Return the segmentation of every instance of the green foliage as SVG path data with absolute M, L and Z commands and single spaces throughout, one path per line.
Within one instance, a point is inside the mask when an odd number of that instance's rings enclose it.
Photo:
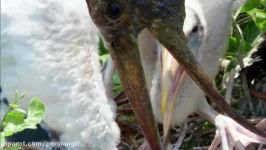
M 108 52 L 106 48 L 105 49 L 105 45 L 103 40 L 100 36 L 99 43 L 99 55 L 101 56 L 107 54 L 108 54 Z
M 231 33 L 228 39 L 228 47 L 226 51 L 225 55 L 223 59 L 228 60 L 229 64 L 218 74 L 227 77 L 232 69 L 236 69 L 236 68 L 243 60 L 243 58 L 247 56 L 252 49 L 255 49 L 260 41 L 260 36 L 266 32 L 266 0 L 248 0 L 247 3 L 240 8 L 233 17 L 233 23 L 231 27 Z M 232 104 L 235 109 L 239 110 L 243 109 L 243 104 L 247 100 L 242 98 L 245 97 L 245 93 L 242 91 L 234 91 L 233 96 L 237 101 Z M 237 77 L 234 81 L 234 87 L 239 86 L 237 87 L 242 87 L 242 79 Z M 213 128 L 208 122 L 205 122 L 202 127 L 204 129 Z M 226 88 L 219 88 L 221 94 L 225 96 Z M 252 63 L 261 60 L 259 59 L 253 59 L 252 61 L 247 63 Z M 220 84 L 218 87 L 222 87 Z M 234 95 L 235 92 L 238 95 Z M 190 144 L 196 144 L 191 142 Z
M 205 129 L 209 129 L 215 127 L 214 125 L 207 121 L 206 120 L 203 124 L 202 128 Z
M 245 3 L 246 4 L 242 6 L 244 7 L 242 7 L 240 12 L 242 13 L 245 12 L 249 11 L 255 8 L 260 4 L 260 0 L 249 0 Z
M 229 60 L 230 62 L 226 69 L 225 68 L 225 73 L 229 72 L 239 64 L 239 56 L 243 57 L 247 56 L 248 52 L 252 49 L 256 47 L 259 41 L 260 37 L 261 34 L 266 32 L 266 13 L 265 0 L 248 0 L 246 4 L 238 11 L 234 17 L 234 19 L 232 29 L 232 33 L 228 40 L 228 48 L 225 55 L 225 59 Z
M 111 56 L 110 55 L 105 47 L 104 42 L 102 38 L 100 38 L 99 44 L 99 48 L 100 62 L 102 65 L 106 63 L 107 63 L 107 59 Z M 117 95 L 119 93 L 123 90 L 120 78 L 117 71 L 116 71 L 113 76 L 113 95 Z
M 261 9 L 254 8 L 254 9 L 246 13 L 253 19 L 253 20 L 257 26 L 262 32 L 266 32 L 266 14 L 265 10 L 261 10 Z
M 116 95 L 122 91 L 123 89 L 122 85 L 118 72 L 115 72 L 114 76 L 113 77 L 113 94 Z
M 40 123 L 40 122 L 44 116 L 45 111 L 45 107 L 43 103 L 37 98 L 33 98 L 30 103 L 29 106 L 27 118 L 24 120 L 27 124 L 31 125 L 35 125 L 34 126 L 39 123 Z
M 101 64 L 105 63 L 110 55 L 108 53 L 107 49 L 105 47 L 104 42 L 102 38 L 100 38 L 99 43 L 99 48 L 100 62 Z
M 20 150 L 22 148 L 18 145 L 13 145 L 9 147 L 8 150 Z
M 261 4 L 266 8 L 266 0 L 261 0 Z
M 5 144 L 5 138 L 4 133 L 1 132 L 0 135 L 0 149 L 4 149 L 3 148 Z
M 32 98 L 29 104 L 27 113 L 22 109 L 20 107 L 19 102 L 25 97 L 25 93 L 19 94 L 19 92 L 16 92 L 15 100 L 14 98 L 13 101 L 9 106 L 9 109 L 0 125 L 0 149 L 4 149 L 3 148 L 5 144 L 5 137 L 9 137 L 18 132 L 20 132 L 26 129 L 36 129 L 36 125 L 39 124 L 44 116 L 45 112 L 45 105 L 37 98 Z M 15 145 L 9 146 L 9 150 L 15 150 L 19 149 L 19 146 Z
M 136 121 L 136 119 L 134 115 L 132 114 L 130 115 L 122 115 L 118 117 L 118 119 L 119 121 L 132 123 Z

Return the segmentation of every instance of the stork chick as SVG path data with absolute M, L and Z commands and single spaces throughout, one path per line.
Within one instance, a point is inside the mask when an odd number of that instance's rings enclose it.
M 163 49 L 161 63 L 158 64 L 162 64 L 161 79 L 154 84 L 161 84 L 161 101 L 158 99 L 159 95 L 153 93 L 160 93 L 157 88 L 153 89 L 151 94 L 153 107 L 154 112 L 159 121 L 164 123 L 164 135 L 167 136 L 170 125 L 179 125 L 184 122 L 188 115 L 193 112 L 197 112 L 217 126 L 217 134 L 213 144 L 209 147 L 214 150 L 218 145 L 218 139 L 222 140 L 222 145 L 223 149 L 231 149 L 235 146 L 240 149 L 252 142 L 265 143 L 266 139 L 249 131 L 230 118 L 220 114 L 211 108 L 204 98 L 204 94 L 189 77 L 188 78 L 182 67 L 173 58 L 166 50 Z M 185 20 L 183 29 L 189 40 L 189 45 L 193 53 L 203 68 L 210 77 L 214 78 L 218 71 L 218 60 L 223 56 L 227 41 L 228 33 L 229 35 L 230 19 L 231 13 L 233 9 L 232 7 L 236 1 L 232 0 L 219 1 L 213 0 L 191 0 L 186 2 L 186 13 L 187 15 Z M 154 85 L 154 87 L 158 87 L 158 85 Z

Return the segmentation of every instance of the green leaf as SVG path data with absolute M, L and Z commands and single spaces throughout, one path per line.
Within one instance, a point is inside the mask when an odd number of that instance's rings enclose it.
M 16 108 L 12 110 L 22 114 L 26 116 L 26 111 L 20 108 Z
M 19 106 L 18 104 L 12 103 L 8 105 L 10 106 L 9 107 L 13 109 L 16 108 L 20 107 Z
M 239 49 L 242 56 L 245 57 L 252 48 L 250 44 L 244 40 L 241 40 L 241 47 Z
M 25 118 L 25 122 L 21 123 L 23 124 L 16 125 L 12 123 L 10 123 L 6 124 L 4 130 L 4 134 L 6 137 L 11 136 L 15 133 L 20 132 L 26 129 L 34 129 L 38 128 L 36 126 L 36 124 L 40 123 L 33 120 L 26 120 Z
M 120 93 L 123 89 L 122 85 L 114 85 L 113 92 L 114 95 L 116 95 Z
M 225 56 L 225 60 L 226 59 L 231 61 L 236 59 L 236 54 L 234 53 L 229 53 L 228 55 L 230 56 Z
M 23 131 L 25 129 L 35 129 L 38 127 L 36 125 L 39 123 L 29 122 L 25 121 L 25 123 L 18 126 L 17 127 L 17 132 Z
M 113 82 L 112 80 L 113 84 L 113 94 L 116 95 L 122 91 L 123 89 L 119 75 L 117 71 L 116 71 L 113 76 Z
M 18 145 L 13 145 L 9 147 L 8 150 L 20 150 L 22 148 Z
M 240 43 L 238 38 L 234 37 L 229 37 L 228 42 L 228 47 L 226 52 L 226 56 L 231 56 L 236 55 L 234 54 L 238 51 L 239 43 Z
M 102 64 L 103 63 L 106 62 L 109 57 L 109 54 L 104 54 L 100 56 L 100 60 Z
M 227 67 L 225 71 L 226 73 L 229 72 L 239 64 L 236 58 L 232 60 L 231 60 Z
M 245 12 L 249 11 L 255 8 L 260 4 L 260 0 L 248 0 L 242 7 L 240 12 L 242 13 Z
M 3 131 L 4 135 L 4 136 L 9 137 L 7 136 L 12 136 L 14 133 L 18 131 L 17 128 L 17 126 L 16 125 L 12 123 L 7 123 L 9 124 L 6 124 Z
M 121 84 L 121 81 L 119 76 L 117 72 L 115 72 L 113 78 L 113 84 Z
M 265 7 L 266 7 L 266 0 L 261 0 L 261 4 Z
M 104 42 L 102 38 L 100 38 L 99 43 L 99 53 L 100 57 L 102 55 L 108 54 L 108 52 L 105 47 Z
M 206 121 L 205 121 L 202 127 L 202 128 L 206 130 L 207 129 L 214 128 L 214 124 L 213 126 L 210 122 Z
M 25 116 L 26 118 L 25 114 L 23 114 L 17 111 L 11 111 L 9 112 L 8 112 L 5 118 L 4 123 L 5 124 L 11 123 L 15 125 L 18 125 L 23 123 L 24 121 Z
M 4 123 L 4 133 L 3 131 L 4 136 L 10 136 L 17 132 L 23 131 L 25 129 L 34 129 L 36 128 L 36 124 L 40 123 L 42 119 L 44 116 L 45 111 L 45 107 L 43 103 L 37 98 L 33 98 L 30 102 L 28 110 L 27 118 L 25 114 L 25 111 L 19 108 L 17 108 L 9 112 L 8 113 L 5 118 Z
M 251 21 L 244 27 L 243 31 L 243 35 L 245 40 L 251 45 L 253 45 L 254 41 L 260 36 L 259 33 L 260 35 L 260 31 L 259 29 L 255 23 L 256 22 Z
M 3 132 L 0 132 L 0 149 L 4 149 L 3 148 L 5 145 L 6 141 L 5 140 L 5 136 Z
M 252 18 L 258 27 L 262 32 L 266 32 L 266 12 L 262 10 L 258 9 L 254 9 L 251 11 L 247 12 Z
M 12 109 L 10 109 L 5 116 L 3 121 L 3 125 L 1 125 L 2 132 L 0 132 L 0 149 L 4 148 L 3 147 L 3 143 L 5 143 L 5 137 L 11 136 L 15 133 L 22 131 L 25 129 L 32 129 L 36 128 L 36 124 L 40 123 L 40 122 L 44 116 L 45 111 L 45 107 L 43 103 L 37 98 L 33 98 L 30 102 L 29 106 L 28 107 L 28 112 L 26 116 L 26 112 L 22 109 L 20 107 L 18 104 L 19 102 L 25 95 L 24 93 L 20 94 L 17 90 L 16 95 L 16 96 L 13 100 L 14 102 L 8 106 Z M 18 150 L 20 149 L 19 145 L 15 145 L 8 148 L 10 150 Z
M 30 102 L 28 110 L 27 118 L 25 119 L 25 123 L 29 124 L 30 125 L 35 125 L 41 122 L 41 121 L 44 116 L 45 112 L 45 105 L 37 98 L 33 98 Z

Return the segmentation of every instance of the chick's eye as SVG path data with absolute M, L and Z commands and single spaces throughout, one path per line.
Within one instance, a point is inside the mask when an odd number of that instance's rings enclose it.
M 106 12 L 108 17 L 112 19 L 117 19 L 119 18 L 121 14 L 122 8 L 121 4 L 116 2 L 112 2 L 114 3 L 109 3 L 107 7 L 107 11 Z

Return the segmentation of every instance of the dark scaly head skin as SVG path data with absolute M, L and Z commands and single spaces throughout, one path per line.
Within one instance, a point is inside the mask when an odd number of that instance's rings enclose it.
M 136 117 L 151 148 L 155 150 L 160 150 L 161 148 L 160 140 L 155 120 L 154 119 L 150 102 L 148 91 L 145 84 L 144 71 L 143 71 L 138 50 L 137 37 L 139 33 L 144 27 L 144 25 L 140 23 L 140 18 L 136 15 L 138 10 L 135 6 L 137 1 L 133 0 L 87 0 L 88 5 L 90 14 L 93 20 L 98 27 L 101 31 L 105 39 L 109 44 L 109 51 L 119 73 L 123 86 L 131 104 L 135 113 Z
M 143 28 L 147 28 L 151 30 L 154 34 L 162 36 L 167 35 L 175 33 L 183 34 L 183 24 L 185 16 L 184 0 L 122 0 L 87 0 L 88 5 L 90 14 L 94 22 L 104 35 L 107 41 L 110 43 L 114 35 L 120 36 L 131 33 L 130 34 L 137 37 L 139 33 Z M 163 36 L 162 39 L 166 39 Z
M 265 134 L 250 124 L 233 110 L 225 101 L 215 88 L 211 80 L 202 69 L 189 49 L 187 45 L 187 41 L 182 29 L 185 16 L 184 0 L 87 0 L 90 14 L 95 23 L 101 31 L 111 48 L 110 52 L 113 59 L 119 72 L 123 85 L 133 107 L 138 120 L 150 145 L 152 145 L 149 140 L 150 136 L 157 136 L 157 133 L 154 135 L 151 132 L 156 130 L 153 124 L 154 120 L 152 117 L 151 110 L 148 93 L 145 85 L 145 81 L 138 51 L 137 36 L 143 28 L 148 28 L 151 32 L 168 50 L 185 70 L 188 74 L 199 86 L 206 94 L 209 98 L 215 102 L 219 108 L 225 112 L 229 116 L 241 124 L 248 129 L 256 133 L 265 137 Z M 150 130 L 146 127 L 152 125 Z M 147 129 L 151 131 L 145 131 Z

